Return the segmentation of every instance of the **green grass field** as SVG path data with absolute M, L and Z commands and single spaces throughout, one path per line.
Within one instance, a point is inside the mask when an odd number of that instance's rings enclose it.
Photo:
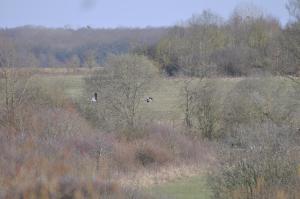
M 55 86 L 60 87 L 64 91 L 66 95 L 74 99 L 76 99 L 82 96 L 84 92 L 84 76 L 82 75 L 58 75 L 56 76 L 40 76 L 36 77 L 36 79 L 40 85 L 41 84 L 47 86 Z
M 179 179 L 173 182 L 171 182 L 161 185 L 152 187 L 148 190 L 150 194 L 154 196 L 154 198 L 159 198 L 190 199 L 207 199 L 211 198 L 211 192 L 207 186 L 205 177 L 201 176 L 196 176 L 198 177 L 193 177 L 185 179 Z
M 173 78 L 171 79 L 160 79 L 154 84 L 152 89 L 145 94 L 145 96 L 152 96 L 154 99 L 152 103 L 141 103 L 140 108 L 144 115 L 149 115 L 149 117 L 153 117 L 154 120 L 161 121 L 177 121 L 183 117 L 183 100 L 180 94 L 184 85 L 185 79 L 180 79 Z M 39 81 L 43 84 L 49 86 L 54 85 L 57 87 L 63 88 L 65 94 L 75 100 L 85 97 L 84 94 L 84 75 L 58 75 L 56 76 L 48 76 L 38 77 Z M 203 82 L 208 81 L 213 81 L 220 85 L 220 96 L 225 96 L 224 92 L 225 93 L 240 79 L 211 79 L 209 80 L 203 80 Z M 196 80 L 193 81 L 196 83 Z
M 156 80 L 151 90 L 147 91 L 144 96 L 151 96 L 155 99 L 150 103 L 141 102 L 139 111 L 142 111 L 141 115 L 149 121 L 160 121 L 167 122 L 173 125 L 181 125 L 184 118 L 184 100 L 181 93 L 187 79 L 181 78 L 161 78 Z M 91 96 L 86 96 L 85 87 L 84 75 L 55 75 L 51 76 L 37 76 L 38 83 L 45 85 L 45 87 L 51 88 L 51 86 L 55 87 L 57 91 L 62 90 L 69 97 L 76 101 L 80 99 L 87 99 Z M 202 84 L 206 82 L 213 82 L 216 86 L 217 91 L 216 102 L 222 105 L 230 90 L 240 81 L 246 78 L 215 78 L 213 79 L 204 79 L 200 82 L 196 79 L 193 80 L 192 84 Z M 265 89 L 270 89 L 276 91 L 276 86 L 286 87 L 282 95 L 288 95 L 288 88 L 291 83 L 289 80 L 279 77 L 265 77 L 263 81 L 260 82 Z M 257 81 L 257 78 L 248 78 L 253 82 Z

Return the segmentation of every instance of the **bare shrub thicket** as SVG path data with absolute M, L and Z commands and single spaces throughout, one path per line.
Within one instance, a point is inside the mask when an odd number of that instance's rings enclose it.
M 123 188 L 116 183 L 112 182 L 105 182 L 97 180 L 93 180 L 89 181 L 82 180 L 72 177 L 61 177 L 60 179 L 53 181 L 49 182 L 40 180 L 31 186 L 24 188 L 11 190 L 2 198 L 6 199 L 15 198 L 13 199 L 34 198 L 47 199 L 51 198 L 60 199 L 81 199 L 92 198 L 90 199 L 99 198 L 124 199 L 138 199 L 142 198 L 147 199 L 153 198 L 135 189 Z
M 1 83 L 0 88 L 0 99 L 1 107 L 0 122 L 1 126 L 4 126 L 8 128 L 18 129 L 19 125 L 18 124 L 19 114 L 23 106 L 29 103 L 28 99 L 29 95 L 29 90 L 28 83 L 32 74 L 27 71 L 18 71 L 13 68 L 0 68 L 0 79 Z
M 75 107 L 71 101 L 67 99 L 61 86 L 57 84 L 54 84 L 50 86 L 46 86 L 41 84 L 39 79 L 33 75 L 35 73 L 29 69 L 3 68 L 1 70 L 3 77 L 1 80 L 5 84 L 2 84 L 0 99 L 1 106 L 0 121 L 0 127 L 6 129 L 6 131 L 24 134 L 33 134 L 37 133 L 42 135 L 46 135 L 50 132 L 60 133 L 61 132 L 67 133 L 79 126 L 68 122 L 72 120 L 66 118 L 77 117 Z M 59 127 L 62 130 L 58 130 Z
M 99 135 L 95 134 L 86 121 L 78 113 L 73 103 L 66 98 L 58 85 L 43 87 L 36 83 L 40 81 L 31 76 L 27 76 L 27 71 L 30 75 L 32 72 L 25 70 L 25 78 L 22 70 L 16 70 L 9 68 L 3 68 L 2 71 L 5 76 L 3 81 L 6 82 L 6 77 L 10 78 L 4 85 L 4 91 L 7 85 L 9 88 L 8 92 L 1 92 L 1 103 L 4 102 L 1 112 L 0 141 L 0 148 L 1 152 L 0 157 L 0 196 L 6 198 L 46 198 L 53 197 L 58 198 L 52 194 L 65 194 L 64 191 L 49 189 L 53 184 L 53 187 L 60 186 L 57 181 L 59 178 L 67 176 L 74 176 L 80 180 L 85 180 L 92 182 L 92 177 L 96 175 L 99 179 L 103 176 L 107 176 L 109 172 L 104 173 L 97 168 L 98 158 L 98 151 L 108 147 L 99 142 Z M 67 185 L 66 189 L 73 190 L 73 185 Z M 75 189 L 80 189 L 81 185 L 79 184 Z M 13 113 L 13 118 L 8 116 Z M 87 190 L 89 185 L 85 184 Z M 105 161 L 101 160 L 104 166 Z
M 155 79 L 157 72 L 155 67 L 146 57 L 135 55 L 128 55 L 112 56 L 108 59 L 105 69 L 97 72 L 85 80 L 90 93 L 98 92 L 98 102 L 87 107 L 89 112 L 92 112 L 87 117 L 95 121 L 96 124 L 104 129 L 109 131 L 114 130 L 128 130 L 129 134 L 137 127 L 140 114 L 139 108 L 145 93 L 152 85 L 152 83 Z
M 108 195 L 114 198 L 127 198 L 127 195 L 138 198 L 145 197 L 127 187 L 122 187 L 118 182 L 119 176 L 129 175 L 136 172 L 141 169 L 154 169 L 173 164 L 180 165 L 199 163 L 204 165 L 210 160 L 210 151 L 205 143 L 198 142 L 190 138 L 168 126 L 157 126 L 149 127 L 146 137 L 130 141 L 126 139 L 122 140 L 112 134 L 104 134 L 99 132 L 95 132 L 87 126 L 84 120 L 77 114 L 73 112 L 69 112 L 66 108 L 49 110 L 45 112 L 39 109 L 44 116 L 38 115 L 39 119 L 38 121 L 39 127 L 36 134 L 28 134 L 11 137 L 9 138 L 5 136 L 6 131 L 1 131 L 1 138 L 0 149 L 2 152 L 0 156 L 0 168 L 1 172 L 0 189 L 1 194 L 16 197 L 16 198 L 27 195 L 39 197 L 43 194 L 49 198 L 67 195 L 71 198 L 76 198 L 74 194 L 82 194 L 87 198 L 94 198 L 89 195 L 93 194 L 98 197 Z M 72 179 L 62 186 L 61 180 Z M 69 125 L 73 128 L 65 128 L 65 125 Z
M 20 130 L 21 120 L 22 113 L 24 112 L 22 108 L 27 106 L 31 102 L 28 99 L 30 95 L 30 88 L 29 83 L 35 71 L 24 69 L 17 70 L 16 67 L 17 59 L 13 40 L 0 40 L 0 89 L 0 127 L 4 127 L 11 130 L 11 132 Z
M 229 198 L 234 199 L 251 198 L 279 198 L 286 199 L 299 197 L 300 183 L 299 165 L 300 161 L 299 156 L 299 136 L 293 130 L 286 126 L 280 127 L 270 121 L 265 123 L 256 125 L 251 127 L 244 126 L 238 129 L 238 134 L 235 138 L 239 145 L 232 148 L 232 145 L 220 147 L 220 155 L 221 161 L 218 167 L 218 171 L 211 176 L 210 180 L 210 184 L 214 193 L 214 198 L 220 198 L 224 199 Z
M 237 83 L 235 87 L 229 92 L 224 102 L 224 129 L 223 146 L 220 145 L 219 153 L 220 163 L 217 170 L 212 176 L 210 181 L 215 198 L 250 198 L 297 198 L 299 195 L 300 182 L 299 167 L 300 161 L 299 157 L 300 152 L 299 147 L 300 142 L 299 125 L 299 94 L 291 81 L 280 79 L 266 78 L 262 79 L 258 78 L 248 78 Z
M 213 162 L 213 146 L 211 146 L 209 142 L 204 141 L 200 139 L 196 139 L 192 136 L 185 132 L 183 134 L 179 129 L 175 129 L 167 125 L 152 125 L 149 129 L 147 134 L 148 135 L 144 138 L 155 146 L 162 146 L 166 150 L 170 151 L 171 156 L 171 160 L 178 161 L 178 163 L 200 163 L 204 164 Z
M 210 140 L 214 138 L 218 138 L 221 125 L 220 109 L 221 111 L 220 105 L 221 106 L 218 94 L 217 87 L 216 83 L 211 82 L 207 81 L 197 81 L 197 82 L 190 80 L 191 81 L 186 81 L 184 86 L 182 90 L 182 95 L 184 98 L 184 102 L 183 106 L 185 110 L 185 124 L 188 128 L 196 133 L 196 136 L 201 136 Z
M 142 168 L 151 169 L 174 164 L 181 165 L 188 165 L 193 164 L 198 165 L 207 166 L 208 162 L 213 162 L 212 146 L 211 148 L 207 142 L 193 139 L 193 137 L 187 135 L 167 125 L 156 125 L 152 124 L 144 133 L 145 135 L 141 138 L 129 141 L 123 140 L 114 144 L 111 152 L 110 157 L 113 163 L 113 168 L 121 173 L 130 173 Z
M 283 79 L 263 78 L 248 78 L 237 83 L 233 89 L 228 93 L 224 103 L 223 117 L 225 126 L 224 127 L 224 131 L 233 135 L 236 127 L 247 124 L 248 125 L 270 121 L 278 125 L 286 125 L 295 128 L 299 125 L 299 119 L 295 116 L 300 113 L 300 108 L 299 104 L 300 96 L 292 82 Z

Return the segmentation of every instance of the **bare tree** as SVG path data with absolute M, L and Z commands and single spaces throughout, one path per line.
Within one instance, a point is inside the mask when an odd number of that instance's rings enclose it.
M 96 106 L 98 110 L 97 113 L 99 119 L 102 125 L 120 129 L 128 129 L 133 130 L 136 126 L 136 121 L 139 117 L 139 107 L 146 91 L 151 87 L 152 83 L 155 79 L 157 72 L 155 67 L 146 57 L 126 54 L 118 56 L 114 55 L 109 57 L 105 68 L 103 71 L 99 71 L 87 79 L 86 80 L 88 88 L 91 92 L 89 93 L 98 92 L 98 98 Z
M 300 1 L 298 0 L 289 0 L 287 4 L 287 8 L 291 16 L 295 18 L 295 21 L 292 21 L 287 27 L 284 31 L 282 45 L 282 47 L 285 52 L 287 61 L 285 66 L 281 68 L 282 69 L 277 71 L 282 75 L 286 77 L 293 82 L 293 86 L 299 93 L 300 89 L 300 82 L 299 78 L 296 77 L 300 75 L 300 64 L 299 66 L 300 60 Z
M 193 91 L 191 87 L 192 85 L 192 79 L 187 79 L 189 80 L 185 80 L 184 83 L 181 93 L 182 96 L 183 94 L 184 104 L 184 120 L 186 127 L 191 128 L 192 128 L 193 124 L 192 120 L 193 108 Z
M 287 8 L 291 16 L 295 17 L 296 19 L 296 20 L 300 21 L 300 0 L 289 0 L 287 4 Z
M 184 112 L 185 116 L 184 121 L 186 126 L 191 130 L 196 133 L 197 136 L 201 136 L 204 138 L 212 139 L 218 136 L 217 134 L 219 130 L 220 124 L 220 114 L 218 111 L 220 110 L 217 93 L 217 86 L 211 82 L 206 82 L 210 80 L 194 79 L 195 80 L 190 79 L 185 81 L 181 94 L 183 97 L 184 102 L 183 106 L 185 110 Z
M 0 125 L 2 126 L 18 129 L 17 120 L 17 108 L 21 106 L 24 102 L 28 87 L 27 86 L 28 81 L 33 73 L 27 70 L 16 69 L 16 56 L 13 41 L 5 40 L 1 40 L 0 43 L 0 75 L 0 108 L 1 112 L 0 117 Z

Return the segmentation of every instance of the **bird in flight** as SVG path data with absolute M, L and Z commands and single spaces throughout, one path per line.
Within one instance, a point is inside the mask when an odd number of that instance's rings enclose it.
M 146 97 L 145 100 L 145 102 L 149 103 L 153 101 L 153 98 L 151 97 Z
M 97 102 L 97 93 L 95 91 L 93 98 L 92 96 L 91 102 Z

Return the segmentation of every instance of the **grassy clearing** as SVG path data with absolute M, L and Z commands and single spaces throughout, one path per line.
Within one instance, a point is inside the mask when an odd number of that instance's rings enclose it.
M 155 99 L 153 102 L 148 104 L 143 102 L 142 101 L 141 110 L 146 117 L 151 118 L 157 121 L 177 121 L 183 118 L 183 108 L 182 104 L 183 100 L 180 94 L 181 90 L 184 85 L 184 79 L 175 79 L 161 79 L 157 81 L 153 87 L 145 96 L 151 96 Z M 84 97 L 84 75 L 58 75 L 56 76 L 45 76 L 37 77 L 38 81 L 44 85 L 48 86 L 53 85 L 59 86 L 64 89 L 64 92 L 74 100 Z M 241 80 L 239 78 L 235 79 L 214 79 L 204 80 L 201 82 L 209 81 L 213 81 L 219 84 L 220 96 L 224 97 L 226 92 L 235 85 L 236 81 L 237 82 Z M 194 81 L 196 84 L 197 82 L 195 79 Z
M 164 198 L 185 199 L 207 199 L 211 198 L 211 192 L 207 186 L 205 177 L 201 176 L 196 176 L 198 177 L 193 177 L 185 179 L 180 179 L 173 182 L 166 183 L 162 185 L 156 186 L 150 188 L 150 193 L 155 196 L 154 197 L 160 198 Z
M 43 86 L 49 87 L 54 86 L 54 87 L 57 86 L 63 89 L 67 96 L 71 97 L 72 99 L 76 99 L 82 96 L 84 92 L 84 76 L 82 75 L 58 75 L 54 76 L 39 76 L 35 78 L 36 81 Z
M 144 103 L 144 101 L 141 102 L 140 110 L 142 113 L 143 117 L 147 118 L 147 120 L 170 122 L 175 125 L 180 123 L 184 117 L 183 112 L 184 114 L 184 100 L 180 94 L 184 85 L 186 79 L 182 78 L 161 78 L 155 82 L 155 84 L 152 89 L 145 94 L 145 96 L 151 96 L 155 99 L 150 103 Z M 74 100 L 83 99 L 90 97 L 85 95 L 84 90 L 84 79 L 85 75 L 52 75 L 46 76 L 37 76 L 38 83 L 43 85 L 47 88 L 52 86 L 56 87 L 63 88 L 63 92 Z M 218 97 L 217 101 L 221 104 L 223 103 L 229 91 L 240 81 L 245 78 L 217 78 L 213 79 L 204 79 L 200 82 L 195 79 L 192 84 L 202 84 L 206 82 L 212 82 L 217 85 Z M 283 81 L 283 78 L 277 77 L 266 77 L 266 82 L 274 82 L 269 85 L 288 83 L 288 81 Z M 249 78 L 253 80 L 251 81 L 256 81 L 255 78 Z

